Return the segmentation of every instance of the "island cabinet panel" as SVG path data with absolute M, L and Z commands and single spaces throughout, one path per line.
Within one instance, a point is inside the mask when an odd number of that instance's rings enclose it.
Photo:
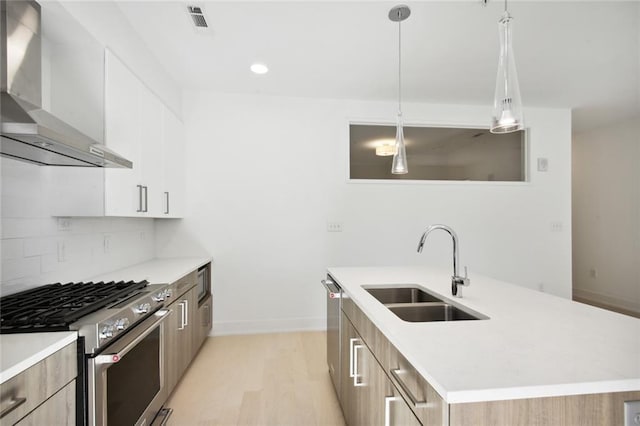
M 342 324 L 342 344 L 345 349 L 342 353 L 341 403 L 345 420 L 349 426 L 366 426 L 377 425 L 400 426 L 416 426 L 421 424 L 405 402 L 397 388 L 391 382 L 367 345 L 348 318 L 343 313 Z
M 433 388 L 413 367 L 388 340 L 351 299 L 345 297 L 342 301 L 343 311 L 348 320 L 343 323 L 351 321 L 355 330 L 359 333 L 383 372 L 394 388 L 396 394 L 400 396 L 404 403 L 423 425 L 433 426 L 448 425 L 448 406 L 440 396 Z M 349 342 L 343 340 L 342 347 L 349 349 Z M 401 404 L 394 402 L 392 406 L 397 407 Z M 343 354 L 349 355 L 349 351 L 343 350 Z M 345 367 L 343 363 L 343 372 Z
M 624 425 L 624 401 L 640 400 L 640 392 L 617 392 L 619 393 L 596 394 L 500 401 L 458 404 L 450 404 L 450 425 L 455 426 L 475 425 L 480 426 L 498 425 L 521 426 L 545 426 L 568 425 L 593 426 L 610 426 Z

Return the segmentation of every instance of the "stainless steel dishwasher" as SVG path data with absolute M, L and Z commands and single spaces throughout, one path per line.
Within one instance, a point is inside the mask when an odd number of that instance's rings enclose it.
M 332 277 L 329 274 L 326 279 L 321 281 L 327 292 L 327 360 L 329 372 L 337 395 L 340 397 L 340 393 L 341 385 L 340 381 L 341 373 L 341 340 L 340 336 L 341 322 L 341 306 L 342 290 Z

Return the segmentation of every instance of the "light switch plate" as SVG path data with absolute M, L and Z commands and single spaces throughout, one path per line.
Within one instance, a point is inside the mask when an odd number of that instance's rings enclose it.
M 548 159 L 546 158 L 538 158 L 537 161 L 537 170 L 541 172 L 547 172 L 548 170 Z
M 635 401 L 624 401 L 624 426 L 640 426 L 640 400 Z

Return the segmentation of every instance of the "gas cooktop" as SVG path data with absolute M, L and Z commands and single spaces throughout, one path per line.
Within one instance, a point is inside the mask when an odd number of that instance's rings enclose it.
M 149 282 L 120 281 L 118 282 L 55 283 L 17 293 L 0 298 L 0 334 L 9 333 L 42 332 L 69 330 L 71 324 L 83 317 L 110 305 L 138 294 Z

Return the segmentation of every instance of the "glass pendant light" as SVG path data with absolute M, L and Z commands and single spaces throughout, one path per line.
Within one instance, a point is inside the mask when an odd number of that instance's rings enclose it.
M 391 21 L 398 22 L 398 106 L 397 125 L 395 151 L 392 164 L 392 174 L 408 174 L 408 167 L 405 148 L 403 130 L 403 121 L 401 105 L 401 95 L 402 91 L 401 80 L 401 22 L 408 18 L 411 12 L 408 6 L 404 5 L 399 5 L 391 9 L 388 16 Z
M 491 129 L 491 133 L 509 133 L 524 129 L 522 106 L 512 45 L 511 21 L 513 19 L 507 10 L 507 1 L 505 0 L 505 10 L 499 21 L 500 51 L 493 110 Z

